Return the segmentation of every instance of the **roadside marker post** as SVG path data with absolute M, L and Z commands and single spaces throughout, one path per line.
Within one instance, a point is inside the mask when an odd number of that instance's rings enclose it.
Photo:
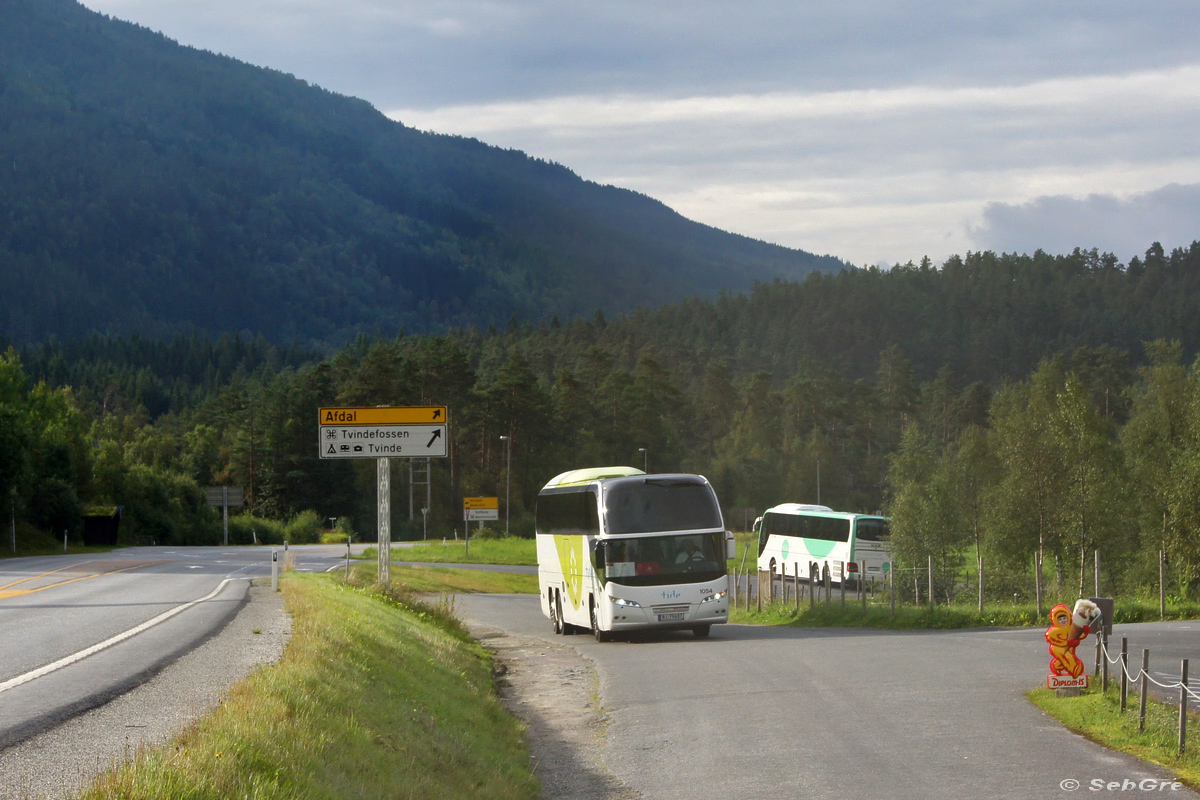
M 1186 743 L 1187 721 L 1189 666 L 1189 659 L 1181 659 L 1181 676 L 1179 710 L 1178 751 L 1181 755 L 1184 751 Z
M 278 584 L 278 551 L 273 548 L 271 552 L 271 559 L 272 591 L 277 592 L 279 591 Z

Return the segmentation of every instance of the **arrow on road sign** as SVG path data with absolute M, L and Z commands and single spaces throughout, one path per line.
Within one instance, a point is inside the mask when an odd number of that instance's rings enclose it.
M 441 437 L 441 429 L 435 431 L 426 446 L 428 450 L 428 448 L 432 447 L 435 441 Z

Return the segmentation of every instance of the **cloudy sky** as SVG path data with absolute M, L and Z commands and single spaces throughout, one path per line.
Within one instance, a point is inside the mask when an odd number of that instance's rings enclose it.
M 1192 0 L 1036 0 L 919 0 L 891 3 L 844 0 L 605 1 L 535 0 L 82 0 L 87 7 L 158 30 L 180 42 L 275 68 L 338 92 L 364 98 L 395 119 L 420 129 L 471 136 L 566 165 L 584 178 L 644 192 L 692 218 L 730 231 L 863 264 L 906 262 L 975 250 L 1068 252 L 1077 246 L 1114 252 L 1123 262 L 1158 240 L 1170 250 L 1200 237 L 1200 5 Z

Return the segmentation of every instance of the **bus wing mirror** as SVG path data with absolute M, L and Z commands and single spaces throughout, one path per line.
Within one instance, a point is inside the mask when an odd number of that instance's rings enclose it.
M 596 570 L 603 570 L 605 566 L 604 544 L 601 542 L 596 542 L 593 552 L 593 562 Z
M 730 531 L 725 531 L 726 553 L 726 559 L 731 560 L 736 558 L 736 540 L 733 533 Z

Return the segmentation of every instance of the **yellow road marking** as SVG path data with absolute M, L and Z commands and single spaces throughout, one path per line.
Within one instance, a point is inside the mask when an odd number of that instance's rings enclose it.
M 43 573 L 15 581 L 0 587 L 0 591 L 18 584 L 67 570 L 75 569 L 86 564 L 92 563 L 92 559 L 83 562 Z
M 0 587 L 0 599 L 24 595 L 81 581 L 98 577 L 116 574 L 123 572 L 166 562 L 166 560 L 158 560 L 138 564 L 102 573 L 98 572 L 43 586 L 34 589 L 2 591 L 8 587 L 31 580 L 64 571 L 72 567 L 67 567 L 10 583 L 4 587 Z M 81 562 L 77 567 L 90 562 Z

